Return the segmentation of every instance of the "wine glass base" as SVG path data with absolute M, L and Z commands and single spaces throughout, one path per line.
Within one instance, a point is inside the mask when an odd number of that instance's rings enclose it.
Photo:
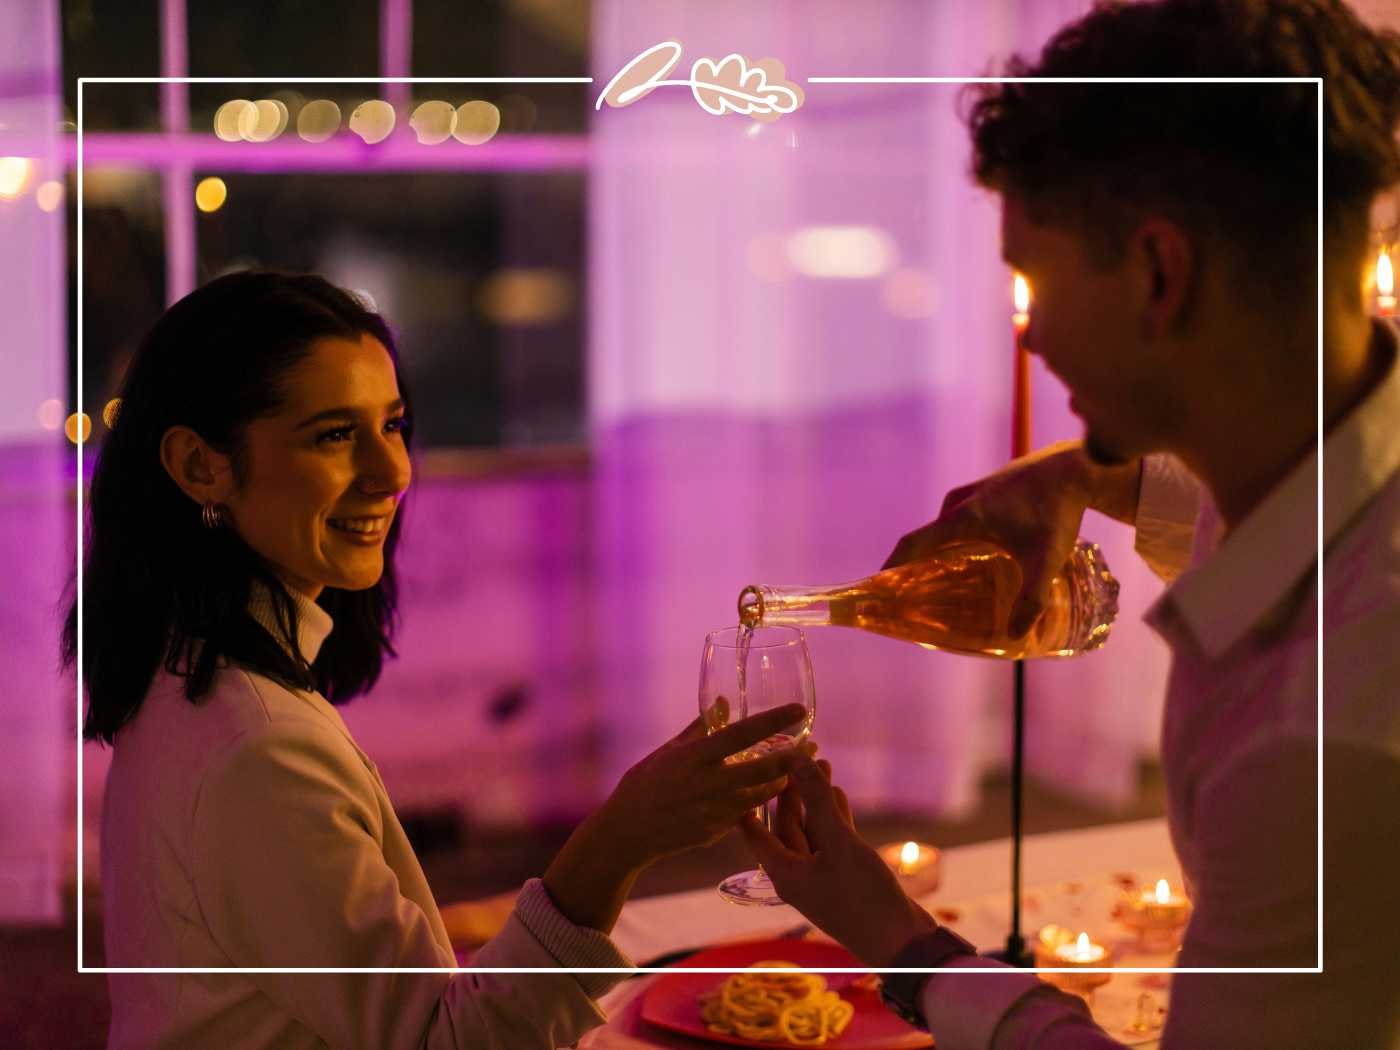
M 743 872 L 727 878 L 718 885 L 718 892 L 726 901 L 743 906 L 777 906 L 787 904 L 778 894 L 769 876 L 762 869 Z

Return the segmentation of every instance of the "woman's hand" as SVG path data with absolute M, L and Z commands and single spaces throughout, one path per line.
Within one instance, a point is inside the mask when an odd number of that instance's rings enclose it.
M 785 787 L 787 775 L 799 762 L 809 762 L 816 746 L 808 742 L 745 761 L 725 761 L 802 719 L 806 710 L 799 704 L 791 704 L 739 721 L 708 735 L 703 717 L 629 769 L 605 803 L 574 832 L 543 878 L 555 906 L 575 924 L 609 931 L 638 873 L 652 862 L 685 849 L 711 843 L 735 826 L 741 816 L 777 795 Z
M 857 834 L 845 794 L 830 783 L 830 766 L 824 762 L 805 762 L 794 771 L 779 801 L 774 834 L 750 816 L 740 824 L 746 839 L 782 898 L 868 965 L 886 966 L 911 938 L 937 929 L 937 922 L 908 897 L 878 853 Z

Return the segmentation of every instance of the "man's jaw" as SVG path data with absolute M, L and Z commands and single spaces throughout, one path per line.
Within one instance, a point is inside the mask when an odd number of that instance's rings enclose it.
M 1109 467 L 1126 465 L 1133 457 L 1125 456 L 1109 447 L 1091 430 L 1086 429 L 1083 445 L 1084 451 L 1087 457 L 1096 464 Z

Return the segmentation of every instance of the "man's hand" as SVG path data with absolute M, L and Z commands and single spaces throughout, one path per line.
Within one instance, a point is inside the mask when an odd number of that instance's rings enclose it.
M 936 921 L 908 897 L 880 856 L 856 833 L 845 793 L 830 783 L 830 766 L 824 762 L 803 762 L 794 771 L 779 800 L 774 832 L 767 831 L 753 815 L 746 816 L 740 826 L 753 852 L 772 879 L 782 898 L 871 967 L 887 965 L 911 938 L 937 929 Z
M 941 548 L 955 541 L 982 540 L 1002 548 L 1014 558 L 1023 572 L 1022 588 L 1012 609 L 1009 625 L 1011 636 L 1019 638 L 1027 634 L 1048 603 L 1051 582 L 1073 552 L 1085 508 L 1091 507 L 1130 523 L 1135 513 L 1140 462 L 1110 469 L 1090 463 L 1079 440 L 1052 445 L 1014 461 L 990 476 L 949 491 L 936 520 L 902 537 L 884 564 L 885 569 L 933 556 Z

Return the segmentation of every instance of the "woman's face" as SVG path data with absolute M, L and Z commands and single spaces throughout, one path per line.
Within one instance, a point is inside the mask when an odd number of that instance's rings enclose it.
M 329 336 L 314 343 L 310 354 L 286 376 L 287 399 L 276 415 L 255 420 L 246 428 L 244 480 L 223 501 L 239 534 L 288 584 L 314 599 L 325 586 L 357 591 L 374 586 L 383 573 L 383 545 L 400 500 L 411 479 L 411 467 L 404 439 L 404 410 L 391 357 L 381 342 L 365 333 L 355 340 Z

